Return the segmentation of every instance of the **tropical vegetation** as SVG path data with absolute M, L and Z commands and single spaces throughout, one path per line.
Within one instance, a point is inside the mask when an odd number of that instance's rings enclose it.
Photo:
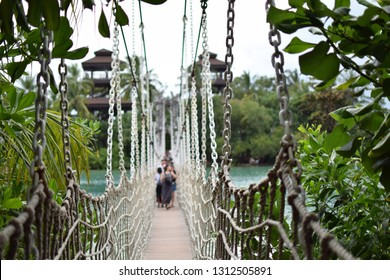
M 310 33 L 312 41 L 296 35 L 283 51 L 299 56 L 300 70 L 285 71 L 286 82 L 289 89 L 291 110 L 294 116 L 295 135 L 298 141 L 297 154 L 303 166 L 301 181 L 306 190 L 309 206 L 318 213 L 322 223 L 356 256 L 366 259 L 390 259 L 389 245 L 390 161 L 390 125 L 388 104 L 390 97 L 390 10 L 388 1 L 356 1 L 361 13 L 356 16 L 351 13 L 351 0 L 335 0 L 332 9 L 319 0 L 288 0 L 289 8 L 285 10 L 269 5 L 267 20 L 280 31 L 289 34 Z M 80 10 L 93 8 L 94 1 L 19 1 L 1 0 L 0 5 L 0 204 L 1 217 L 0 227 L 19 212 L 27 195 L 26 191 L 31 182 L 29 172 L 33 155 L 32 146 L 35 122 L 34 101 L 37 90 L 33 82 L 36 78 L 26 73 L 26 69 L 39 61 L 45 26 L 53 35 L 52 59 L 82 60 L 88 52 L 88 48 L 72 49 L 72 27 L 64 12 L 75 13 Z M 278 114 L 279 102 L 275 93 L 274 78 L 253 76 L 248 71 L 234 79 L 232 86 L 234 94 L 231 103 L 233 110 L 231 139 L 233 163 L 239 164 L 254 161 L 260 164 L 271 164 L 280 146 L 278 141 L 284 133 L 279 124 Z M 87 96 L 91 82 L 80 77 L 80 70 L 74 65 L 69 67 L 68 88 L 71 121 L 72 165 L 77 173 L 104 166 L 106 135 L 98 131 L 106 131 L 107 123 L 92 121 L 83 101 Z M 46 175 L 59 202 L 62 194 L 60 186 L 64 186 L 64 169 L 59 162 L 63 162 L 64 154 L 62 144 L 61 118 L 59 112 L 59 92 L 54 73 L 49 67 L 51 91 L 46 132 L 47 146 L 45 154 Z M 222 96 L 214 95 L 215 117 L 218 147 L 222 146 L 222 131 L 223 127 Z M 121 27 L 130 23 L 119 1 L 106 1 L 115 7 L 115 19 Z M 102 8 L 99 15 L 98 28 L 103 37 L 111 37 L 108 21 Z M 161 93 L 156 86 L 151 95 L 159 97 Z M 142 0 L 154 4 L 166 2 L 162 0 Z M 103 157 L 92 155 L 94 149 Z M 123 81 L 131 75 L 124 73 Z

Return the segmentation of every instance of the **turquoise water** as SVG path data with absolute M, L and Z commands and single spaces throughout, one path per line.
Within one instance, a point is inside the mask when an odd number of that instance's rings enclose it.
M 236 187 L 248 187 L 252 183 L 258 183 L 261 179 L 265 177 L 267 173 L 271 166 L 240 166 L 238 167 L 232 167 L 230 172 L 232 181 Z M 81 187 L 94 195 L 98 195 L 104 192 L 106 184 L 105 176 L 106 170 L 92 170 L 90 174 L 90 181 L 88 184 L 85 174 L 82 175 L 80 180 L 81 182 Z M 113 175 L 115 179 L 119 179 L 119 171 L 113 171 Z

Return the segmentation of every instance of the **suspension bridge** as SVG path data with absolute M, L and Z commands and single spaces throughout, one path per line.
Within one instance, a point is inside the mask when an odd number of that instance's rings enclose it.
M 46 180 L 43 153 L 45 148 L 46 110 L 47 95 L 50 78 L 48 67 L 51 57 L 52 32 L 47 29 L 42 30 L 41 70 L 38 80 L 38 91 L 36 103 L 36 126 L 33 141 L 34 158 L 31 165 L 32 184 L 29 193 L 29 198 L 23 212 L 9 223 L 0 233 L 0 251 L 2 259 L 25 259 L 130 260 L 153 259 L 191 259 L 204 260 L 229 259 L 355 259 L 330 233 L 321 226 L 317 215 L 308 211 L 305 205 L 304 187 L 300 185 L 300 165 L 294 154 L 296 146 L 291 130 L 291 114 L 288 107 L 288 95 L 283 68 L 283 55 L 278 49 L 280 34 L 274 27 L 270 27 L 270 42 L 275 51 L 273 64 L 276 74 L 276 82 L 281 110 L 279 116 L 285 131 L 275 163 L 261 182 L 255 182 L 245 189 L 236 188 L 230 177 L 231 149 L 230 141 L 232 112 L 230 104 L 233 56 L 234 0 L 229 0 L 227 12 L 227 53 L 225 57 L 224 124 L 222 154 L 217 153 L 210 75 L 210 58 L 207 39 L 207 1 L 201 1 L 202 14 L 200 31 L 202 35 L 202 89 L 197 93 L 194 77 L 182 64 L 181 94 L 171 112 L 171 122 L 176 122 L 172 131 L 172 154 L 178 174 L 177 205 L 169 210 L 155 207 L 155 167 L 162 155 L 157 152 L 165 150 L 165 124 L 153 122 L 153 113 L 162 112 L 156 120 L 164 122 L 163 108 L 153 108 L 148 98 L 148 70 L 138 83 L 134 83 L 131 92 L 132 111 L 130 171 L 126 171 L 124 159 L 123 128 L 121 111 L 119 52 L 120 27 L 114 23 L 111 88 L 109 94 L 109 118 L 108 123 L 106 189 L 102 195 L 94 196 L 81 189 L 74 175 L 70 159 L 69 126 L 65 72 L 66 65 L 64 58 L 60 66 L 61 80 L 59 87 L 62 98 L 62 109 L 67 190 L 61 206 L 56 202 Z M 113 138 L 113 128 L 115 120 L 118 126 L 119 162 L 120 177 L 118 185 L 114 183 L 112 168 Z M 211 170 L 206 173 L 207 145 L 211 146 Z M 202 100 L 200 109 L 196 103 L 198 94 Z M 266 1 L 268 9 L 273 1 Z M 130 63 L 135 69 L 135 59 Z M 198 109 L 202 117 L 198 120 Z M 157 133 L 156 127 L 163 128 Z M 186 35 L 183 31 L 183 42 Z

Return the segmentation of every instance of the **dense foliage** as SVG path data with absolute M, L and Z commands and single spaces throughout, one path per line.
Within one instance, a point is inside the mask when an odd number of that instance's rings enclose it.
M 373 172 L 381 174 L 380 181 L 385 187 L 387 192 L 390 193 L 390 175 L 388 171 L 390 166 L 390 133 L 389 110 L 383 107 L 383 100 L 389 100 L 390 96 L 390 29 L 388 23 L 390 19 L 390 12 L 387 1 L 379 1 L 375 4 L 364 0 L 358 1 L 358 11 L 364 11 L 356 17 L 351 11 L 351 0 L 335 0 L 333 10 L 319 0 L 289 0 L 290 9 L 286 10 L 270 7 L 267 18 L 277 29 L 289 34 L 302 30 L 308 30 L 313 38 L 319 38 L 314 42 L 306 42 L 298 37 L 294 37 L 284 51 L 295 54 L 300 54 L 299 61 L 301 72 L 320 81 L 316 88 L 321 89 L 331 86 L 344 71 L 352 71 L 353 75 L 350 79 L 339 85 L 336 89 L 358 89 L 357 95 L 368 95 L 371 99 L 365 105 L 347 106 L 338 111 L 336 121 L 341 121 L 348 127 L 343 132 L 343 138 L 349 140 L 340 150 L 339 154 L 348 157 L 352 156 L 358 149 L 362 150 L 360 156 L 367 172 Z
M 338 126 L 331 133 L 321 132 L 321 126 L 301 126 L 299 129 L 306 137 L 299 142 L 299 155 L 303 167 L 302 182 L 307 192 L 307 205 L 315 212 L 319 214 L 321 224 L 330 230 L 335 236 L 354 256 L 364 259 L 388 259 L 390 255 L 390 241 L 389 220 L 390 205 L 386 200 L 386 191 L 379 183 L 379 174 L 367 174 L 358 151 L 349 157 L 338 156 L 337 149 L 342 147 L 347 139 L 343 136 L 342 127 Z

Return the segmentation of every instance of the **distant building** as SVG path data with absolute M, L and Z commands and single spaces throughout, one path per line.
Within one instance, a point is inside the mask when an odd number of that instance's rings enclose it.
M 211 77 L 210 77 L 212 82 L 213 92 L 222 93 L 226 85 L 223 75 L 226 69 L 226 67 L 225 62 L 220 60 L 216 58 L 217 54 L 210 52 L 209 51 L 210 57 L 210 67 Z M 200 67 L 202 67 L 203 58 L 202 54 L 198 56 L 199 60 L 195 63 Z
M 86 105 L 89 111 L 96 116 L 100 116 L 101 119 L 105 119 L 108 115 L 109 104 L 110 76 L 112 68 L 111 69 L 112 57 L 112 51 L 101 49 L 95 52 L 95 57 L 92 58 L 83 62 L 82 63 L 82 67 L 88 77 L 92 79 L 94 86 L 89 96 L 86 100 Z M 129 101 L 122 100 L 121 104 L 122 110 L 127 111 L 131 111 L 131 102 Z

